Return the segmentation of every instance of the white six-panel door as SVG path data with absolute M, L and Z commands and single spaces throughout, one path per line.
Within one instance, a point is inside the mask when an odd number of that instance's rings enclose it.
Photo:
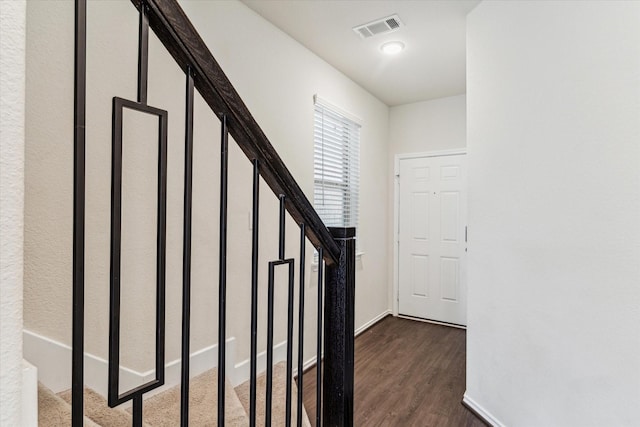
M 432 157 L 422 157 L 399 160 L 398 255 L 398 314 L 462 325 L 466 325 L 466 170 L 465 164 L 466 154 Z

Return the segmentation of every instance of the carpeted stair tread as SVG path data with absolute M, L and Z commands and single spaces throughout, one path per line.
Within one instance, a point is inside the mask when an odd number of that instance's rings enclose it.
M 272 401 L 272 425 L 277 426 L 285 425 L 286 397 L 286 362 L 281 362 L 274 365 L 273 374 Z M 265 395 L 266 385 L 266 371 L 257 376 L 256 395 L 256 425 L 265 425 L 265 411 L 266 399 Z M 249 403 L 250 383 L 247 381 L 236 387 L 236 392 L 247 414 L 249 413 L 250 408 Z M 292 424 L 295 425 L 297 418 L 297 386 L 293 380 L 292 389 L 292 400 L 291 404 L 292 412 Z M 306 427 L 311 427 L 304 405 L 302 411 L 302 425 Z
M 217 426 L 217 369 L 214 368 L 190 379 L 189 396 L 189 426 Z M 180 385 L 145 400 L 143 408 L 145 422 L 151 427 L 174 427 L 180 425 Z M 249 426 L 249 421 L 247 415 L 232 386 L 227 382 L 225 396 L 225 425 L 232 427 Z
M 90 388 L 85 387 L 84 392 L 84 415 L 102 427 L 130 427 L 132 424 L 132 418 L 130 414 L 124 410 L 119 408 L 110 408 L 105 398 Z M 71 403 L 71 391 L 69 390 L 58 394 L 66 403 Z M 147 424 L 142 425 L 147 426 Z
M 52 427 L 67 426 L 71 425 L 71 406 L 64 400 L 42 384 L 38 382 L 38 427 Z M 84 427 L 100 427 L 85 416 L 84 423 Z

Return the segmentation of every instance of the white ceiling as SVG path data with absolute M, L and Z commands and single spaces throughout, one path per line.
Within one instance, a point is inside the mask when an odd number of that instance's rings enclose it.
M 465 52 L 466 40 L 465 17 L 481 0 L 257 0 L 241 0 L 249 7 L 359 84 L 386 104 L 392 106 L 465 93 Z M 355 33 L 351 28 L 397 13 L 405 26 L 397 31 L 364 39 Z M 394 56 L 384 55 L 379 48 L 385 41 L 400 40 L 407 46 L 404 51 Z

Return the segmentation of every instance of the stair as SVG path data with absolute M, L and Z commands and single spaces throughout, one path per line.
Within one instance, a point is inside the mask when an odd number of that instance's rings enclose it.
M 131 415 L 127 412 L 119 408 L 110 408 L 105 398 L 93 390 L 85 387 L 84 392 L 84 409 L 85 417 L 88 418 L 97 425 L 104 427 L 131 427 Z M 57 395 L 69 405 L 71 404 L 71 391 L 68 390 Z M 150 427 L 145 422 L 144 427 Z
M 281 426 L 285 425 L 286 394 L 286 365 L 284 361 L 274 365 L 273 374 L 272 411 L 272 425 L 277 426 Z M 257 378 L 256 397 L 256 425 L 265 425 L 266 387 L 266 373 L 262 372 Z M 249 398 L 250 386 L 249 381 L 247 381 L 236 387 L 236 392 L 246 412 L 249 413 Z M 292 387 L 292 424 L 295 425 L 297 418 L 297 387 L 294 380 Z M 302 425 L 306 427 L 311 427 L 304 405 L 302 409 L 303 415 Z
M 189 420 L 191 426 L 217 426 L 217 369 L 214 368 L 190 379 L 190 391 Z M 145 400 L 143 406 L 145 427 L 174 427 L 180 425 L 180 386 L 178 385 Z M 85 427 L 131 427 L 131 409 L 109 408 L 106 399 L 91 389 L 85 387 L 84 398 Z M 63 392 L 57 395 L 39 383 L 38 394 L 39 427 L 55 427 L 71 424 L 71 390 Z M 225 396 L 225 425 L 232 427 L 244 427 L 249 425 L 249 381 L 239 385 L 235 390 L 227 380 Z M 274 368 L 272 402 L 272 423 L 275 427 L 285 425 L 286 367 L 285 362 L 279 362 Z M 264 425 L 265 417 L 265 390 L 266 376 L 263 372 L 257 377 L 256 416 L 258 425 Z M 297 388 L 294 381 L 292 388 L 292 423 L 296 421 Z M 310 427 L 308 416 L 303 408 L 303 426 Z
M 71 424 L 71 406 L 61 398 L 41 383 L 38 383 L 38 423 L 39 427 L 57 427 Z M 84 423 L 84 427 L 98 427 L 98 424 L 96 424 L 85 416 Z
M 191 426 L 217 426 L 217 369 L 214 368 L 190 379 L 189 396 L 189 421 Z M 143 408 L 145 422 L 151 427 L 174 427 L 180 425 L 180 385 L 145 400 Z M 225 395 L 225 425 L 236 427 L 249 426 L 249 419 L 229 382 L 227 380 Z

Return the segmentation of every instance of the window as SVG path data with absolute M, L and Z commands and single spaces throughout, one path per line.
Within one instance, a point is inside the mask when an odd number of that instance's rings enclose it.
M 338 109 L 323 101 L 316 96 L 315 101 L 314 128 L 314 205 L 325 225 L 333 227 L 358 227 L 359 193 L 359 164 L 360 124 Z

